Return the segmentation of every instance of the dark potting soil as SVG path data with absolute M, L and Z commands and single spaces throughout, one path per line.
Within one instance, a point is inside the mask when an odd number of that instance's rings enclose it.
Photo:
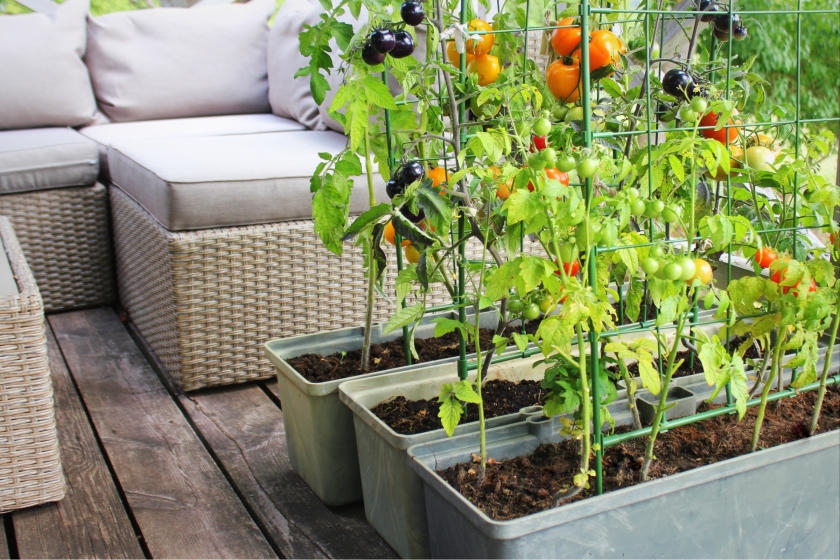
M 496 462 L 488 459 L 485 481 L 477 481 L 479 467 L 476 463 L 459 464 L 439 472 L 449 483 L 490 517 L 499 520 L 512 519 L 550 508 L 554 494 L 568 487 L 579 466 L 577 441 L 567 440 L 560 443 L 540 445 L 532 455 Z M 651 480 L 748 453 L 757 409 L 752 406 L 740 423 L 734 415 L 723 415 L 697 423 L 672 429 L 658 436 L 655 447 L 655 459 L 649 472 Z M 807 437 L 816 391 L 809 392 L 768 404 L 759 442 L 759 448 L 766 448 Z M 607 448 L 604 454 L 604 490 L 609 491 L 637 484 L 643 461 L 646 439 L 640 438 Z M 840 388 L 833 386 L 827 390 L 821 413 L 818 433 L 840 429 Z M 573 500 L 583 499 L 594 494 L 588 490 L 580 493 Z
M 289 364 L 311 383 L 318 383 L 347 378 L 362 374 L 361 367 L 361 349 L 324 356 L 319 354 L 305 354 L 288 360 Z M 445 358 L 456 357 L 459 352 L 459 344 L 458 335 L 454 332 L 442 336 L 424 339 L 419 337 L 415 338 L 415 348 L 419 358 L 418 362 L 428 362 Z M 407 364 L 403 338 L 392 341 L 372 345 L 370 352 L 370 368 L 368 372 L 375 372 L 402 366 Z M 491 347 L 494 333 L 493 329 L 482 329 L 480 341 L 482 352 Z M 526 324 L 526 331 L 533 333 L 538 325 L 537 320 Z M 468 348 L 468 352 L 473 352 L 475 348 Z
M 399 434 L 409 435 L 431 431 L 442 427 L 438 414 L 440 406 L 437 399 L 408 400 L 403 395 L 381 403 L 370 411 Z M 491 380 L 484 384 L 482 391 L 486 418 L 490 418 L 518 412 L 522 408 L 543 403 L 546 393 L 540 386 L 540 381 L 524 380 L 516 383 L 502 380 Z M 461 423 L 478 421 L 478 406 L 468 404 L 466 413 L 461 419 Z

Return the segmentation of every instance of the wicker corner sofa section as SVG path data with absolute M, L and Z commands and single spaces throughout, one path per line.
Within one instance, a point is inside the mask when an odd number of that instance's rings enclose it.
M 38 288 L 8 217 L 0 217 L 0 346 L 4 349 L 0 353 L 0 514 L 13 510 L 59 500 L 65 495 L 66 485 L 60 457 L 53 396 L 53 389 L 49 365 L 43 306 Z
M 342 130 L 311 98 L 308 81 L 293 76 L 306 63 L 297 50 L 303 23 L 317 24 L 322 7 L 313 0 L 286 0 L 275 15 L 275 0 L 252 0 L 246 3 L 138 10 L 91 17 L 87 0 L 67 0 L 46 13 L 0 16 L 0 164 L 0 213 L 11 217 L 43 295 L 47 312 L 117 303 L 173 383 L 183 391 L 273 377 L 275 370 L 263 355 L 262 344 L 273 338 L 359 324 L 363 321 L 365 282 L 361 250 L 349 244 L 341 258 L 325 250 L 313 230 L 309 180 L 322 151 L 340 151 L 347 142 Z M 360 188 L 351 212 L 362 212 L 368 200 Z M 383 320 L 393 309 L 385 297 L 375 312 Z M 376 175 L 377 197 L 384 199 L 384 182 Z

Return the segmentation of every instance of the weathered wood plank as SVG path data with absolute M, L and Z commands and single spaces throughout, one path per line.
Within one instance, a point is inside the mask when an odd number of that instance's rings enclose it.
M 5 516 L 0 516 L 0 559 L 7 559 L 11 557 L 6 536 L 4 527 L 6 518 Z
M 62 464 L 67 482 L 67 495 L 57 503 L 17 511 L 12 516 L 18 552 L 22 558 L 136 558 L 145 556 L 135 533 L 72 382 L 55 339 L 48 328 L 48 350 L 56 404 L 56 419 Z
M 356 558 L 391 558 L 396 554 L 363 518 L 361 505 L 345 509 L 358 515 L 341 515 L 326 507 L 291 468 L 286 450 L 282 414 L 274 401 L 256 384 L 182 396 L 182 405 L 229 474 L 283 555 L 289 558 L 311 557 Z
M 257 558 L 276 557 L 275 553 L 169 394 L 112 310 L 102 308 L 54 315 L 50 319 L 88 410 L 151 554 L 155 557 L 227 558 Z

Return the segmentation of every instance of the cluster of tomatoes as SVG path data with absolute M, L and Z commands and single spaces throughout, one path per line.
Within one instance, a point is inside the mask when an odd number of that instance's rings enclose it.
M 701 21 L 706 22 L 710 22 L 714 25 L 712 32 L 715 38 L 721 41 L 728 41 L 731 37 L 737 40 L 743 40 L 747 38 L 748 34 L 748 30 L 742 23 L 740 17 L 737 13 L 730 13 L 725 11 L 726 7 L 723 7 L 713 0 L 695 0 L 694 5 L 695 10 L 703 13 L 700 17 Z
M 489 53 L 495 42 L 492 25 L 481 18 L 474 18 L 468 24 L 468 30 L 474 33 L 465 41 L 465 54 L 466 68 L 468 72 L 477 76 L 477 83 L 482 86 L 494 83 L 498 78 L 501 71 L 501 64 L 498 57 Z M 460 64 L 460 54 L 453 39 L 447 43 L 447 59 L 457 68 Z
M 756 252 L 753 258 L 757 265 L 763 269 L 769 269 L 780 257 L 776 250 L 770 247 L 761 247 Z M 774 267 L 775 271 L 770 276 L 770 280 L 775 283 L 780 285 L 783 294 L 791 292 L 798 297 L 798 290 L 796 289 L 800 283 L 798 281 L 791 285 L 785 285 L 785 279 L 787 275 L 787 265 L 780 267 Z M 814 279 L 811 277 L 808 292 L 815 292 L 817 289 L 817 285 Z
M 546 70 L 546 79 L 548 87 L 554 97 L 563 102 L 577 102 L 580 98 L 582 86 L 581 80 L 582 38 L 582 28 L 575 23 L 575 17 L 567 17 L 559 21 L 550 42 L 554 51 L 560 58 L 549 64 Z M 627 52 L 626 47 L 618 36 L 608 29 L 598 29 L 590 32 L 588 43 L 589 71 L 593 79 L 609 75 L 621 65 L 621 56 Z
M 395 171 L 392 176 L 386 184 L 386 194 L 392 199 L 405 192 L 406 187 L 424 177 L 430 179 L 432 188 L 443 188 L 448 180 L 448 173 L 445 167 L 433 167 L 427 170 L 418 160 L 411 160 L 402 163 Z M 398 211 L 410 221 L 424 228 L 425 213 L 421 207 L 415 214 L 404 203 Z M 419 261 L 421 253 L 419 249 L 408 240 L 402 240 L 401 244 L 408 262 L 415 263 Z M 396 230 L 392 221 L 388 221 L 384 228 L 383 235 L 386 241 L 392 245 L 396 245 Z
M 362 50 L 362 58 L 368 65 L 374 65 L 382 63 L 388 54 L 394 58 L 403 58 L 413 54 L 415 47 L 414 40 L 411 34 L 403 28 L 380 27 L 371 31 Z M 414 0 L 408 0 L 401 5 L 401 17 L 404 23 L 413 26 L 419 25 L 425 18 L 425 12 L 421 3 Z

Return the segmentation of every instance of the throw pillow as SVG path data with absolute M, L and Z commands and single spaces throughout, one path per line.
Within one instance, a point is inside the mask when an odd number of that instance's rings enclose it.
M 229 114 L 269 112 L 266 49 L 268 38 L 267 22 L 274 10 L 274 0 L 253 0 L 245 4 L 199 6 L 191 8 L 158 8 L 114 13 L 88 19 L 87 62 L 98 102 L 103 111 L 113 122 Z
M 52 16 L 38 13 L 0 16 L 0 106 L 0 129 L 7 129 L 58 126 L 81 126 L 91 123 L 96 112 L 96 106 L 87 69 L 82 60 L 86 44 L 86 17 L 89 6 L 88 0 L 68 0 L 58 6 Z

